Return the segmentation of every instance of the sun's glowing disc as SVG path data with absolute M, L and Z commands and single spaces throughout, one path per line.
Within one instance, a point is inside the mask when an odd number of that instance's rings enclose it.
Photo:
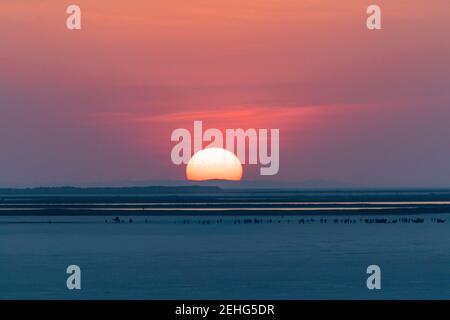
M 219 148 L 206 148 L 193 155 L 188 164 L 186 170 L 186 175 L 188 180 L 195 180 L 199 181 L 216 179 L 225 180 L 241 180 L 243 172 L 242 166 L 238 158 L 231 152 L 225 149 Z

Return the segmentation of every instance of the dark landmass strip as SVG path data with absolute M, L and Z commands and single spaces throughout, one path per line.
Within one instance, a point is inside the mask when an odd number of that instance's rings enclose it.
M 177 209 L 161 211 L 129 210 L 120 210 L 122 209 L 102 211 L 104 210 L 79 209 L 72 210 L 62 209 L 41 209 L 18 211 L 0 211 L 0 216 L 308 216 L 312 215 L 323 216 L 334 216 L 338 215 L 343 216 L 366 215 L 404 215 L 427 214 L 446 214 L 450 213 L 450 206 L 429 208 L 424 207 L 410 208 L 378 209 L 342 210 L 310 210 L 306 211 L 300 210 L 266 210 L 262 211 L 254 210 L 249 211 L 245 210 L 195 210 L 177 210 Z
M 54 204 L 72 202 L 89 204 L 97 202 L 110 203 L 191 203 L 206 202 L 204 203 L 255 202 L 263 204 L 270 202 L 361 202 L 402 201 L 406 202 L 415 201 L 425 202 L 430 201 L 450 201 L 450 190 L 350 190 L 346 191 L 338 190 L 324 190 L 320 191 L 302 190 L 226 190 L 216 187 L 190 187 L 129 187 L 117 188 L 113 187 L 97 188 L 79 188 L 69 187 L 47 188 L 13 189 L 0 189 L 0 204 L 18 204 L 30 202 L 37 203 L 50 203 Z
M 26 188 L 0 188 L 0 197 L 6 195 L 129 195 L 162 194 L 193 194 L 216 193 L 222 193 L 223 191 L 221 188 L 213 186 L 180 186 L 176 187 L 166 186 L 149 186 L 145 187 L 91 187 L 87 188 L 75 187 L 48 187 Z

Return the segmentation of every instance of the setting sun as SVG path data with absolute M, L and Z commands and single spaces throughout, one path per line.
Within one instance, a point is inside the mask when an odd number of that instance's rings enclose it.
M 238 158 L 230 151 L 220 148 L 207 148 L 198 152 L 190 159 L 186 169 L 186 175 L 188 180 L 195 180 L 199 181 L 216 179 L 225 180 L 241 180 L 243 172 L 242 166 Z

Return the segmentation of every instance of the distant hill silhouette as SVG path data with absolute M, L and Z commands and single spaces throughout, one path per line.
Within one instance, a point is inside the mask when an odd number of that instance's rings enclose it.
M 117 194 L 121 195 L 138 194 L 197 194 L 220 193 L 224 192 L 221 188 L 214 186 L 146 186 L 142 187 L 90 187 L 86 188 L 76 187 L 47 187 L 25 188 L 0 188 L 0 194 L 3 195 L 96 195 Z
M 132 186 L 147 186 L 151 185 L 166 186 L 191 186 L 195 185 L 200 186 L 216 186 L 225 189 L 324 189 L 328 190 L 341 189 L 351 189 L 364 188 L 364 186 L 348 183 L 336 181 L 315 179 L 299 181 L 258 180 L 250 180 L 234 181 L 218 180 L 198 181 L 176 180 L 125 181 L 121 181 L 110 184 L 109 186 L 115 187 Z

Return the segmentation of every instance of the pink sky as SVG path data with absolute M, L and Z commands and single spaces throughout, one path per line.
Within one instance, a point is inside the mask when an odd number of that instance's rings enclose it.
M 70 31 L 65 28 L 66 8 L 71 2 L 56 0 L 15 1 L 7 0 L 0 3 L 0 168 L 0 186 L 80 184 L 161 179 L 184 179 L 184 167 L 173 165 L 170 160 L 170 133 L 177 128 L 192 128 L 194 120 L 203 120 L 204 127 L 231 128 L 279 128 L 281 137 L 280 172 L 273 180 L 327 179 L 371 186 L 450 186 L 450 89 L 450 42 L 449 38 L 450 4 L 447 0 L 346 1 L 280 0 L 187 0 L 77 1 L 82 10 L 82 31 Z M 374 2 L 381 7 L 383 31 L 368 31 L 365 26 L 366 7 Z M 254 170 L 248 169 L 244 179 L 261 179 Z

